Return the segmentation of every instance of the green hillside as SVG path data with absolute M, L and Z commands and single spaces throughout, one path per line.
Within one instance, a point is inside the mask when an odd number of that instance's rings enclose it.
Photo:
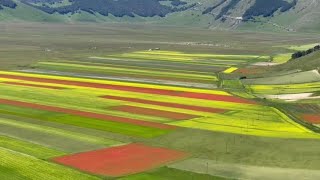
M 319 31 L 320 27 L 319 17 L 320 1 L 300 0 L 274 0 L 267 2 L 263 0 L 198 0 L 132 0 L 129 4 L 124 0 L 113 1 L 109 0 L 104 1 L 96 0 L 89 1 L 80 0 L 2 0 L 0 3 L 0 21 L 65 22 L 69 23 L 76 22 L 134 22 L 170 25 L 189 26 L 216 29 L 239 29 L 244 30 L 281 31 L 305 31 L 312 32 Z

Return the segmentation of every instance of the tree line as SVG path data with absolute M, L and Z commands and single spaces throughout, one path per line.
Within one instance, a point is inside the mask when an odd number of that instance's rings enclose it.
M 292 54 L 292 59 L 296 59 L 310 54 L 312 53 L 320 50 L 320 45 L 316 45 L 315 47 L 308 49 L 309 50 L 294 52 L 296 53 Z
M 0 9 L 2 9 L 2 6 L 10 8 L 16 8 L 17 5 L 14 1 L 10 0 L 0 0 Z

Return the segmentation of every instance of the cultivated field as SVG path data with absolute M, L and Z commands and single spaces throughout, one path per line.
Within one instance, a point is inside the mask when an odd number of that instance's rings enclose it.
M 183 31 L 176 27 L 157 27 L 151 26 L 141 27 L 116 24 L 101 26 L 72 25 L 22 24 L 6 24 L 0 32 L 0 61 L 1 65 L 0 78 L 0 179 L 128 179 L 209 179 L 268 178 L 268 174 L 273 173 L 275 179 L 282 179 L 286 170 L 294 171 L 295 178 L 306 173 L 310 177 L 317 177 L 320 164 L 319 104 L 315 98 L 319 95 L 319 77 L 315 70 L 288 70 L 260 77 L 258 73 L 266 73 L 269 67 L 255 67 L 256 63 L 286 63 L 287 54 L 313 43 L 315 36 L 298 34 L 299 40 L 291 40 L 291 36 L 270 34 L 255 34 L 244 32 L 224 32 L 195 29 L 187 29 Z M 296 97 L 304 93 L 308 98 L 288 102 L 278 97 Z M 237 168 L 233 173 L 222 168 Z M 161 30 L 157 35 L 154 30 Z M 258 36 L 260 43 L 255 42 Z M 190 37 L 187 42 L 185 37 Z

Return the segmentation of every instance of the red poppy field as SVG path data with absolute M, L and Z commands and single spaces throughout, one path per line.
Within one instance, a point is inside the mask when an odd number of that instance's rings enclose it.
M 314 114 L 306 114 L 302 116 L 304 120 L 305 120 L 310 123 L 315 124 L 320 124 L 320 115 Z
M 89 173 L 102 175 L 115 177 L 142 172 L 150 169 L 165 165 L 165 164 L 184 159 L 184 158 L 188 157 L 188 154 L 184 152 L 163 148 L 148 146 L 141 144 L 134 143 L 127 145 L 121 146 L 98 150 L 70 155 L 54 158 L 53 161 L 58 163 L 78 169 Z

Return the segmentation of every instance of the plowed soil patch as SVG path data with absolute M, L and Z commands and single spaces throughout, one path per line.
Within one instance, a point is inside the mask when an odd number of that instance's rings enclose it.
M 4 84 L 17 85 L 22 86 L 37 87 L 41 88 L 54 89 L 66 89 L 62 87 L 49 86 L 45 85 L 29 84 L 25 83 L 13 82 L 3 82 Z
M 214 108 L 197 106 L 190 105 L 176 104 L 178 103 L 163 102 L 148 100 L 140 99 L 136 98 L 132 98 L 115 96 L 106 95 L 101 97 L 104 98 L 108 99 L 117 100 L 131 102 L 140 103 L 144 104 L 157 105 L 167 107 L 177 108 L 191 110 L 203 112 L 217 113 L 221 113 L 226 112 L 226 111 L 227 110 Z
M 162 89 L 150 88 L 137 87 L 122 85 L 102 84 L 98 83 L 84 82 L 65 80 L 51 79 L 43 78 L 31 77 L 12 75 L 0 75 L 0 77 L 4 78 L 17 79 L 21 80 L 41 82 L 50 83 L 79 86 L 103 89 L 121 90 L 120 91 L 134 92 L 141 93 L 154 94 L 172 96 L 190 98 L 209 100 L 220 101 L 251 104 L 255 104 L 255 102 L 248 100 L 232 96 L 220 95 L 211 94 L 203 93 L 187 92 L 167 90 Z
M 53 161 L 55 162 L 91 173 L 99 175 L 110 176 L 115 177 L 142 172 L 148 170 L 159 167 L 168 163 L 178 160 L 180 160 L 187 157 L 187 154 L 183 152 L 162 148 L 148 146 L 141 144 L 131 144 L 99 150 L 87 152 L 55 158 Z
M 132 106 L 119 106 L 115 107 L 112 107 L 112 110 L 120 111 L 135 114 L 149 115 L 150 116 L 162 117 L 175 120 L 186 120 L 196 118 L 199 116 L 193 115 L 189 115 L 191 114 L 172 112 L 168 111 L 160 110 L 145 108 L 138 107 Z
M 48 111 L 61 113 L 70 114 L 78 116 L 103 120 L 110 121 L 132 124 L 136 125 L 149 127 L 161 129 L 175 129 L 176 127 L 174 126 L 158 123 L 139 120 L 128 118 L 119 117 L 110 115 L 101 114 L 89 112 L 70 109 L 51 106 L 43 105 L 32 103 L 23 102 L 19 101 L 3 99 L 0 99 L 0 104 L 4 104 L 9 105 L 21 107 L 31 108 Z
M 312 114 L 306 114 L 302 116 L 304 120 L 313 124 L 320 124 L 320 115 Z

